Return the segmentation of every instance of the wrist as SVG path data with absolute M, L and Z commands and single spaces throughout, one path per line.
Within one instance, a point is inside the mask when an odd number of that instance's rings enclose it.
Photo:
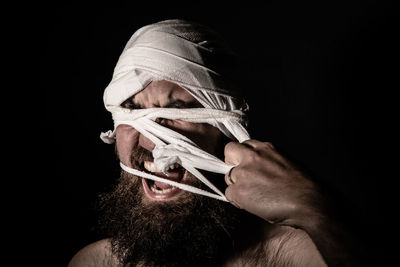
M 298 213 L 296 217 L 286 219 L 279 223 L 280 225 L 293 227 L 294 228 L 298 228 L 303 230 L 307 232 L 312 231 L 319 229 L 321 225 L 323 225 L 326 220 L 326 215 L 321 212 L 322 211 L 318 211 L 311 209 L 309 210 L 302 210 L 304 211 Z
M 329 210 L 328 206 L 327 201 L 318 191 L 314 191 L 305 202 L 297 206 L 292 214 L 295 215 L 283 221 L 282 224 L 296 228 L 304 229 L 307 232 L 319 229 L 325 222 L 329 220 Z

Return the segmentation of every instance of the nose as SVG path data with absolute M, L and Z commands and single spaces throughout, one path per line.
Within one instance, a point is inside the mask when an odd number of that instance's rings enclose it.
M 139 137 L 139 145 L 148 150 L 151 151 L 155 148 L 155 144 L 149 139 L 142 134 L 140 132 Z M 171 124 L 172 120 L 161 118 L 156 118 L 155 122 L 159 124 L 168 128 L 171 128 L 175 130 L 170 124 Z
M 135 146 L 139 145 L 149 151 L 151 151 L 155 148 L 155 144 L 149 139 L 139 132 L 134 128 L 128 125 L 122 124 L 117 127 L 117 139 L 119 144 L 125 148 L 130 147 L 134 149 Z

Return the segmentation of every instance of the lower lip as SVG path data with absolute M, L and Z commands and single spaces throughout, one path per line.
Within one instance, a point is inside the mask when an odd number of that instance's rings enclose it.
M 157 193 L 152 191 L 149 187 L 148 182 L 147 184 L 146 179 L 142 178 L 142 183 L 144 190 L 145 193 L 147 197 L 153 200 L 157 200 L 162 201 L 169 200 L 173 199 L 182 192 L 182 190 L 178 188 L 173 188 L 170 192 L 161 194 L 162 193 Z M 185 172 L 184 179 L 186 175 L 186 173 Z

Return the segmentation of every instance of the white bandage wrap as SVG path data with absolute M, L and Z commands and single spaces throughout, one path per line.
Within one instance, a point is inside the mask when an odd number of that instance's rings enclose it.
M 242 142 L 250 138 L 245 126 L 247 122 L 245 112 L 248 107 L 244 100 L 237 98 L 226 88 L 222 88 L 221 84 L 227 86 L 222 75 L 205 65 L 206 58 L 214 56 L 213 49 L 202 46 L 208 43 L 203 29 L 199 30 L 197 26 L 184 21 L 176 20 L 169 20 L 144 27 L 138 30 L 128 42 L 115 68 L 113 78 L 104 94 L 104 102 L 107 110 L 111 112 L 114 120 L 114 131 L 109 131 L 100 135 L 101 139 L 107 143 L 113 143 L 115 138 L 115 129 L 122 124 L 131 126 L 154 143 L 155 147 L 152 152 L 157 169 L 164 172 L 167 167 L 174 163 L 178 163 L 216 193 L 211 193 L 204 190 L 158 177 L 129 167 L 120 163 L 122 169 L 134 175 L 168 184 L 190 192 L 226 201 L 224 194 L 202 175 L 199 169 L 217 173 L 225 174 L 233 167 L 226 164 L 221 160 L 199 148 L 196 144 L 186 137 L 155 122 L 157 118 L 176 120 L 182 120 L 194 123 L 207 123 L 216 127 L 229 138 Z M 176 83 L 186 90 L 206 108 L 179 109 L 171 108 L 155 108 L 131 110 L 120 107 L 121 103 L 143 89 L 152 81 L 166 80 Z M 182 38 L 181 34 L 186 34 L 186 38 Z

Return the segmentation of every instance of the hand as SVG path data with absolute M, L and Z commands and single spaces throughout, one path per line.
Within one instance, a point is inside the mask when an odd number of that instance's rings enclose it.
M 317 186 L 309 179 L 287 159 L 278 152 L 271 143 L 254 140 L 249 140 L 242 143 L 232 142 L 228 143 L 225 148 L 225 162 L 230 165 L 235 165 L 230 174 L 233 184 L 229 179 L 226 173 L 225 180 L 228 185 L 225 193 L 228 200 L 236 206 L 260 217 L 271 223 L 303 228 L 306 227 L 312 227 L 313 220 L 318 218 L 318 210 L 315 205 L 320 203 L 322 198 L 317 189 Z
M 364 257 L 362 245 L 351 233 L 347 227 L 335 215 L 337 211 L 332 206 L 328 197 L 320 193 L 320 188 L 304 174 L 292 163 L 278 152 L 271 143 L 249 140 L 242 143 L 230 142 L 225 147 L 225 162 L 230 165 L 235 165 L 230 174 L 233 184 L 225 174 L 225 180 L 228 186 L 225 192 L 226 197 L 232 204 L 260 217 L 271 223 L 290 226 L 305 230 L 319 250 L 328 266 L 366 266 L 362 262 Z

